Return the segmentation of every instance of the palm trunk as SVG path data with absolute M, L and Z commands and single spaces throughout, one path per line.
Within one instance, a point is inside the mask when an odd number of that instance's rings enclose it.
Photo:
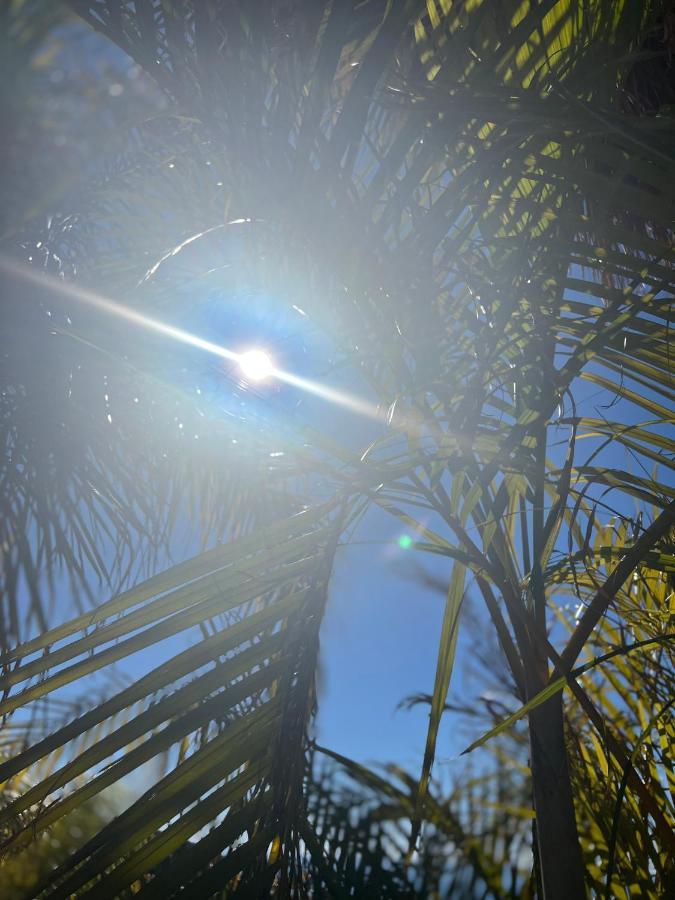
M 537 841 L 544 900 L 582 900 L 586 897 L 583 862 L 579 844 L 564 735 L 562 693 L 558 694 L 531 712 L 529 718 L 530 748 Z

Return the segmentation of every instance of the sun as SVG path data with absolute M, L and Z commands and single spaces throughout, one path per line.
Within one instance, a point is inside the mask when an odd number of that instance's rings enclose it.
M 260 349 L 252 349 L 239 355 L 238 361 L 240 369 L 245 377 L 256 382 L 262 381 L 270 377 L 274 372 L 274 366 L 271 358 L 266 352 Z

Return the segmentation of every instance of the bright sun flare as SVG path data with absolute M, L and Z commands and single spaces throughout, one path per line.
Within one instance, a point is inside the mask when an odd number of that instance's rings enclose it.
M 261 381 L 272 375 L 274 371 L 274 367 L 270 356 L 262 350 L 258 349 L 252 349 L 240 355 L 238 360 L 241 371 L 247 378 L 253 381 Z

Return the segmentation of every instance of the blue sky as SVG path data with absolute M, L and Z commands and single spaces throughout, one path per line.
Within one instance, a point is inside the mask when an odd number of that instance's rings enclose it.
M 418 706 L 410 710 L 397 710 L 398 703 L 407 696 L 416 693 L 430 693 L 433 688 L 438 640 L 445 598 L 438 592 L 424 587 L 414 581 L 420 554 L 413 550 L 400 550 L 396 540 L 404 532 L 388 514 L 374 509 L 365 519 L 354 536 L 354 545 L 338 550 L 327 613 L 322 630 L 322 653 L 320 679 L 320 708 L 317 726 L 320 741 L 344 754 L 363 760 L 393 761 L 412 767 L 420 764 L 424 745 L 427 717 L 426 707 Z M 446 560 L 433 565 L 439 574 L 449 574 L 450 566 Z M 440 742 L 450 741 L 447 732 Z

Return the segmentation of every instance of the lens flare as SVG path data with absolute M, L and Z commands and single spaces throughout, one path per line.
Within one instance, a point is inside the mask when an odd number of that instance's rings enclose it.
M 245 376 L 256 382 L 271 377 L 384 425 L 384 415 L 377 405 L 352 394 L 326 386 L 314 380 L 307 379 L 275 367 L 270 357 L 262 349 L 253 349 L 242 354 L 204 339 L 185 330 L 149 316 L 77 284 L 69 283 L 0 257 L 0 270 L 51 291 L 56 294 L 69 297 L 108 315 L 122 318 L 143 328 L 160 334 L 237 364 Z
M 255 382 L 260 382 L 265 380 L 274 375 L 275 371 L 274 366 L 270 357 L 266 352 L 260 349 L 252 349 L 241 354 L 238 361 L 239 367 L 246 378 Z

